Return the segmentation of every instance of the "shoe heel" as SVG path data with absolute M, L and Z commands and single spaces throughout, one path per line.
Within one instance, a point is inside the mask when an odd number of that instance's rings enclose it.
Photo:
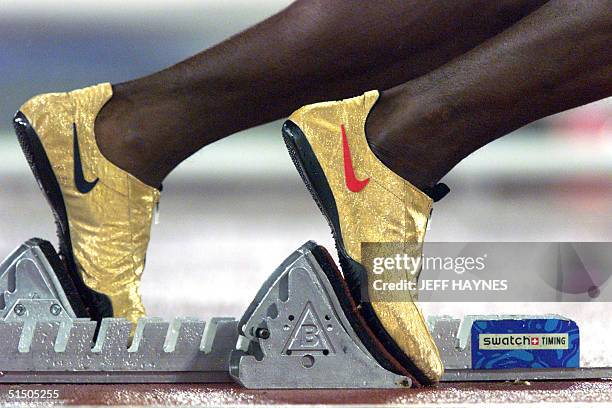
M 98 321 L 105 317 L 113 317 L 112 305 L 108 297 L 92 290 L 86 286 L 76 267 L 72 253 L 67 214 L 65 205 L 59 184 L 40 138 L 23 112 L 19 111 L 14 115 L 13 125 L 19 143 L 30 168 L 39 186 L 51 208 L 56 223 L 59 242 L 59 255 L 64 265 L 68 275 L 74 284 L 87 310 L 86 316 Z

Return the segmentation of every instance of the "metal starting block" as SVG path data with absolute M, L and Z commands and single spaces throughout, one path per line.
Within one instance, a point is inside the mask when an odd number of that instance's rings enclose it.
M 10 274 L 0 287 L 6 306 L 0 310 L 5 316 L 5 321 L 0 322 L 0 382 L 136 383 L 185 382 L 237 382 L 249 388 L 389 388 L 411 386 L 410 380 L 381 368 L 359 340 L 344 316 L 328 280 L 309 250 L 317 245 L 310 241 L 295 252 L 273 273 L 239 323 L 232 318 L 215 318 L 207 323 L 193 319 L 178 319 L 170 323 L 154 318 L 140 319 L 130 343 L 130 323 L 122 319 L 104 319 L 95 338 L 96 322 L 62 314 L 25 312 L 18 319 L 12 318 L 31 295 L 26 289 L 42 278 L 46 282 L 52 282 L 54 260 L 46 259 L 37 246 L 36 240 L 17 249 L 4 263 L 2 276 Z M 64 296 L 59 285 L 44 292 L 44 302 L 51 302 Z
M 233 352 L 230 372 L 237 381 L 248 388 L 391 388 L 411 386 L 411 380 L 388 371 L 380 366 L 362 344 L 345 317 L 331 285 L 311 251 L 317 245 L 310 241 L 292 254 L 271 276 L 261 289 L 240 323 L 240 335 L 237 346 L 238 350 Z
M 170 323 L 154 318 L 141 319 L 130 340 L 131 324 L 124 319 L 104 319 L 96 335 L 97 322 L 77 317 L 54 271 L 61 263 L 47 241 L 32 239 L 20 246 L 0 264 L 0 383 L 130 383 L 237 382 L 248 388 L 393 388 L 411 386 L 411 380 L 383 369 L 364 347 L 348 322 L 323 269 L 312 254 L 314 242 L 308 242 L 288 257 L 264 284 L 240 321 L 230 318 L 214 318 L 207 322 L 191 318 L 177 319 Z M 440 316 L 430 320 L 430 327 L 447 370 L 442 381 L 468 381 L 589 378 L 612 378 L 612 368 L 560 368 L 474 369 L 475 324 L 484 321 L 525 321 L 525 317 L 509 316 L 480 316 L 461 320 Z
M 59 260 L 51 244 L 41 239 L 34 238 L 27 241 L 17 248 L 0 264 L 0 321 L 9 322 L 21 322 L 70 320 L 75 319 L 76 315 L 53 268 L 52 263 L 57 262 L 56 267 L 60 264 Z M 50 255 L 49 248 L 53 251 Z

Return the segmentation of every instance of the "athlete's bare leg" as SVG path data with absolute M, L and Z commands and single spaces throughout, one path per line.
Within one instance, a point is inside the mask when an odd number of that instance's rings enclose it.
M 285 10 L 250 29 L 173 67 L 141 79 L 114 86 L 114 97 L 103 109 L 96 122 L 96 136 L 102 152 L 113 162 L 152 186 L 158 186 L 167 174 L 183 160 L 202 147 L 237 131 L 284 117 L 302 105 L 320 101 L 351 97 L 370 89 L 386 89 L 413 79 L 444 64 L 500 32 L 543 4 L 545 0 L 468 0 L 445 2 L 433 2 L 429 0 L 360 2 L 344 1 L 298 0 Z M 485 69 L 487 64 L 477 67 L 477 72 Z
M 612 12 L 608 0 L 552 0 L 503 32 L 442 67 L 419 78 L 384 92 L 371 113 L 367 123 L 368 141 L 379 158 L 392 169 L 422 189 L 430 188 L 466 156 L 495 139 L 540 118 L 612 95 Z

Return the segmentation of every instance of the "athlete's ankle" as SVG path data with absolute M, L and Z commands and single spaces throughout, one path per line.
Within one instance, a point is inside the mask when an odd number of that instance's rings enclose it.
M 114 87 L 114 95 L 101 110 L 98 115 L 95 122 L 95 133 L 97 144 L 104 157 L 112 163 L 150 186 L 158 188 L 169 170 L 165 174 L 159 153 L 159 149 L 154 143 L 155 138 L 146 127 L 138 113 L 139 106 L 138 102 L 124 95 L 121 91 Z
M 366 138 L 373 152 L 386 166 L 419 189 L 427 191 L 434 187 L 439 181 L 455 164 L 452 144 L 448 143 L 443 127 L 448 125 L 443 123 L 437 102 L 430 99 L 427 95 L 405 89 L 393 89 L 382 93 L 369 115 L 366 124 Z

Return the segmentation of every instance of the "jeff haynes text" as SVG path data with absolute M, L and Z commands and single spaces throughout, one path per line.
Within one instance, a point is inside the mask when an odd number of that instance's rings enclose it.
M 377 291 L 443 291 L 505 291 L 509 288 L 507 280 L 491 279 L 492 280 L 476 279 L 467 280 L 431 279 L 424 279 L 417 283 L 416 282 L 403 279 L 396 282 L 389 282 L 379 279 L 372 282 L 373 289 Z

